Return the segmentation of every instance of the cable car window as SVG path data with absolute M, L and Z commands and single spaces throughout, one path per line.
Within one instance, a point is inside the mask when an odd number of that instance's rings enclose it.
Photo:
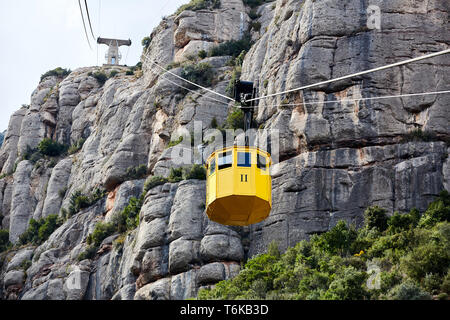
M 216 166 L 215 159 L 216 158 L 213 158 L 210 163 L 209 167 L 210 169 L 209 168 L 210 175 L 214 173 L 215 171 Z
M 218 163 L 218 168 L 219 170 L 233 166 L 232 165 L 232 152 L 230 151 L 228 152 L 226 152 L 219 154 Z
M 250 156 L 252 155 L 248 152 L 238 152 L 237 157 L 237 165 L 241 167 L 251 167 Z
M 257 167 L 262 170 L 266 170 L 266 158 L 263 156 L 259 154 L 257 154 Z

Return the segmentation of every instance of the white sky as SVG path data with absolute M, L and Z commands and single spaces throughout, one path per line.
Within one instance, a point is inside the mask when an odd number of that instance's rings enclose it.
M 98 46 L 90 35 L 92 50 L 88 46 L 85 36 L 78 4 L 78 0 L 0 0 L 0 108 L 1 112 L 0 121 L 0 132 L 6 131 L 11 114 L 18 110 L 22 104 L 29 104 L 31 94 L 38 84 L 41 74 L 56 67 L 69 68 L 73 70 L 80 67 L 91 66 L 103 64 L 107 47 L 103 45 Z M 174 13 L 178 7 L 190 0 L 87 0 L 94 35 L 109 38 L 132 39 L 132 47 L 121 47 L 122 59 L 120 64 L 134 65 L 139 61 L 142 50 L 141 41 L 145 36 L 149 36 L 154 27 L 158 25 L 162 17 Z M 88 21 L 85 16 L 87 31 L 90 36 Z M 84 0 L 80 1 L 84 10 Z

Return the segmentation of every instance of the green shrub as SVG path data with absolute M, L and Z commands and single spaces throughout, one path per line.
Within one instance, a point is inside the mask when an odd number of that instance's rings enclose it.
M 191 0 L 189 3 L 181 6 L 177 9 L 176 14 L 177 15 L 186 10 L 196 11 L 204 9 L 215 9 L 220 8 L 220 0 Z
M 90 73 L 89 75 L 95 78 L 100 85 L 103 85 L 106 81 L 108 78 L 106 74 L 102 71 L 97 71 L 94 73 Z
M 400 259 L 402 269 L 413 279 L 419 281 L 427 275 L 425 274 L 438 274 L 442 276 L 446 273 L 450 263 L 450 246 L 444 244 L 442 240 L 440 241 L 429 241 L 412 249 L 412 251 Z
M 116 76 L 116 75 L 120 72 L 116 70 L 112 70 L 109 75 L 109 78 L 112 78 Z
M 143 204 L 145 195 L 144 192 L 139 198 L 131 197 L 128 204 L 121 213 L 116 216 L 113 220 L 113 224 L 117 232 L 122 233 L 128 230 L 132 230 L 136 228 L 139 224 L 139 214 Z
M 431 298 L 430 294 L 424 291 L 416 284 L 412 281 L 407 281 L 400 284 L 391 290 L 390 294 L 390 298 L 396 300 L 430 300 Z
M 387 293 L 390 290 L 397 285 L 401 283 L 402 277 L 402 276 L 399 272 L 394 270 L 395 271 L 388 272 L 384 271 L 380 273 L 380 289 L 383 293 Z
M 6 251 L 9 246 L 10 246 L 9 237 L 9 231 L 7 230 L 1 229 L 0 232 L 0 252 Z
M 354 267 L 348 267 L 341 270 L 330 284 L 328 290 L 324 293 L 323 298 L 330 300 L 362 300 L 369 296 L 365 283 L 367 279 L 367 275 L 365 272 L 356 270 Z
M 134 75 L 134 71 L 132 70 L 127 70 L 126 73 L 126 75 Z
M 168 182 L 168 179 L 160 176 L 155 176 L 153 177 L 145 183 L 144 190 L 145 195 L 148 191 L 157 186 L 160 185 L 164 184 Z
M 195 164 L 189 167 L 183 168 L 183 177 L 185 180 L 194 179 L 202 180 L 206 180 L 206 170 L 204 166 L 197 164 Z
M 42 160 L 43 154 L 36 148 L 37 149 L 33 149 L 28 146 L 26 151 L 22 156 L 22 160 L 28 160 L 32 162 L 33 164 L 37 163 L 41 158 Z M 16 168 L 15 166 L 14 171 L 15 173 Z M 16 164 L 17 166 L 17 163 Z
M 147 166 L 144 164 L 143 164 L 136 167 L 129 167 L 126 171 L 126 179 L 135 180 L 144 178 L 147 174 Z
M 152 39 L 150 38 L 152 37 L 144 37 L 141 42 L 142 46 L 146 49 L 148 48 L 150 44 Z
M 214 78 L 214 73 L 212 67 L 209 63 L 200 63 L 196 64 L 190 63 L 184 65 L 180 76 L 190 81 L 205 87 L 211 86 Z
M 268 254 L 278 259 L 280 258 L 281 254 L 279 248 L 279 243 L 275 240 L 271 242 L 270 243 L 268 247 L 267 254 Z
M 70 198 L 68 211 L 64 210 L 67 214 L 64 218 L 68 218 L 79 212 L 83 209 L 87 208 L 93 205 L 102 198 L 106 195 L 106 190 L 96 189 L 92 194 L 88 195 L 84 194 L 82 191 L 78 190 L 73 193 Z
M 212 121 L 211 119 L 210 127 L 213 128 L 217 128 L 219 127 L 216 117 L 213 117 Z
M 19 243 L 23 245 L 30 243 L 37 244 L 39 243 L 39 228 L 41 225 L 40 221 L 34 219 L 30 219 L 29 224 L 27 229 L 24 233 L 19 236 Z
M 319 235 L 312 235 L 309 241 L 304 240 L 279 255 L 275 244 L 270 244 L 267 254 L 260 254 L 247 261 L 244 267 L 237 276 L 232 279 L 219 282 L 213 289 L 199 289 L 198 299 L 334 299 L 342 300 L 381 299 L 431 299 L 431 293 L 439 299 L 447 299 L 450 288 L 450 223 L 444 219 L 442 214 L 450 205 L 446 200 L 446 194 L 442 193 L 440 197 L 431 203 L 427 210 L 441 212 L 436 214 L 428 213 L 438 220 L 444 220 L 430 225 L 417 223 L 421 214 L 415 209 L 405 215 L 394 214 L 392 218 L 387 218 L 385 210 L 374 206 L 366 210 L 366 226 L 358 230 L 348 226 L 341 220 L 332 229 Z M 366 284 L 369 277 L 366 264 L 369 260 L 380 268 L 380 288 L 369 289 Z
M 388 217 L 386 213 L 387 211 L 377 206 L 373 206 L 366 209 L 364 213 L 365 221 L 365 225 L 370 229 L 374 228 L 381 232 L 385 230 L 386 230 L 387 226 Z
M 87 236 L 87 244 L 90 245 L 97 247 L 100 245 L 103 240 L 112 235 L 116 232 L 116 228 L 113 223 L 104 223 L 100 222 L 96 224 L 96 225 L 93 232 Z
M 79 254 L 77 260 L 80 261 L 87 259 L 92 259 L 94 258 L 96 254 L 98 249 L 97 247 L 92 245 L 87 247 L 86 250 Z
M 310 239 L 313 243 L 323 250 L 332 254 L 336 254 L 345 255 L 352 253 L 352 243 L 356 240 L 357 236 L 357 232 L 353 227 L 349 228 L 345 222 L 341 220 L 332 229 L 325 233 L 319 236 L 314 236 Z
M 48 239 L 53 232 L 61 225 L 57 214 L 53 214 L 46 217 L 43 222 L 44 222 L 39 228 L 38 233 L 38 237 L 41 243 Z
M 20 267 L 21 267 L 23 271 L 27 271 L 27 268 L 28 270 L 30 266 L 31 268 L 32 262 L 31 260 L 25 260 L 21 263 Z
M 45 138 L 39 143 L 38 148 L 39 152 L 44 155 L 54 157 L 59 156 L 66 152 L 68 148 L 67 149 L 67 145 L 61 144 L 49 138 Z
M 129 69 L 126 74 L 129 75 L 133 75 L 135 71 L 142 70 L 142 62 L 139 62 L 134 66 L 129 67 Z
M 240 129 L 244 129 L 244 115 L 243 111 L 239 108 L 233 108 L 232 112 L 229 114 L 225 122 L 225 128 L 228 129 L 233 129 L 235 130 Z
M 41 76 L 40 81 L 41 81 L 45 78 L 51 76 L 55 76 L 63 78 L 67 76 L 71 73 L 71 71 L 70 69 L 66 69 L 59 67 L 55 68 L 55 69 L 48 71 L 42 75 Z
M 442 275 L 436 274 L 426 274 L 424 278 L 423 277 L 422 285 L 425 290 L 426 291 L 432 294 L 439 294 L 441 286 L 442 279 Z
M 183 136 L 181 136 L 176 140 L 171 140 L 168 145 L 168 148 L 173 147 L 179 144 L 183 141 Z
M 181 63 L 177 62 L 172 62 L 168 64 L 165 68 L 167 70 L 169 70 L 180 67 L 181 65 Z
M 252 22 L 251 25 L 252 29 L 256 32 L 259 32 L 261 28 L 261 23 L 257 21 L 258 22 Z
M 450 268 L 447 272 L 447 273 L 442 282 L 441 287 L 441 291 L 450 295 Z
M 387 222 L 388 228 L 388 233 L 393 234 L 401 232 L 401 231 L 410 229 L 414 227 L 418 224 L 420 217 L 420 213 L 417 209 L 413 209 L 410 213 L 406 214 L 401 214 L 396 212 L 389 218 Z
M 198 57 L 201 59 L 203 59 L 207 57 L 207 52 L 204 50 L 200 50 L 198 53 Z
M 419 222 L 420 226 L 428 227 L 432 227 L 437 223 L 443 221 L 450 222 L 450 195 L 447 190 L 443 190 L 437 199 L 431 203 L 425 212 L 422 216 Z
M 123 233 L 117 237 L 113 242 L 113 247 L 116 251 L 120 251 L 123 247 L 126 239 L 126 233 Z
M 80 139 L 75 142 L 75 143 L 70 146 L 68 150 L 68 154 L 71 155 L 76 153 L 80 150 L 81 150 L 86 140 L 87 139 L 81 138 Z
M 253 43 L 251 39 L 251 34 L 247 33 L 239 40 L 230 40 L 222 43 L 217 46 L 211 48 L 208 53 L 208 56 L 212 57 L 215 56 L 231 56 L 234 58 L 241 54 L 243 51 L 248 52 L 251 47 Z
M 174 183 L 179 182 L 183 180 L 183 168 L 171 168 L 170 173 L 168 179 L 169 182 Z
M 30 243 L 35 245 L 39 245 L 46 241 L 55 230 L 61 225 L 61 221 L 59 220 L 57 215 L 50 215 L 45 218 L 42 218 L 38 220 L 30 219 L 28 228 L 19 238 L 19 243 L 23 245 Z

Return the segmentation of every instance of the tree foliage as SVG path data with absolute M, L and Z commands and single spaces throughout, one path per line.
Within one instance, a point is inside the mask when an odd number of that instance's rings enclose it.
M 258 255 L 247 261 L 240 273 L 235 278 L 219 282 L 215 287 L 198 291 L 198 299 L 301 299 L 314 300 L 318 299 L 333 300 L 404 299 L 410 300 L 421 299 L 447 299 L 450 288 L 450 225 L 447 214 L 450 207 L 448 192 L 442 192 L 438 198 L 430 204 L 428 208 L 422 215 L 416 208 L 405 214 L 396 213 L 389 218 L 386 210 L 378 207 L 370 207 L 365 212 L 365 225 L 359 229 L 340 221 L 327 232 L 312 236 L 310 240 L 303 240 L 280 255 L 277 244 L 271 242 L 267 253 Z M 378 269 L 372 269 L 368 266 L 376 265 Z

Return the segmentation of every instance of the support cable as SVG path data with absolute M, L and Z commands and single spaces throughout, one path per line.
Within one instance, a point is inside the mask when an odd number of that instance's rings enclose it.
M 231 101 L 235 101 L 234 99 L 224 95 L 212 90 L 197 84 L 178 75 L 164 68 L 155 62 L 150 60 L 149 58 L 145 57 L 144 59 L 149 62 L 156 66 L 162 70 L 178 78 L 179 79 L 184 81 L 190 84 L 202 89 Z
M 80 11 L 82 19 L 84 29 L 86 37 L 86 39 L 88 43 L 90 49 L 92 50 L 91 43 L 90 45 L 88 34 L 86 28 L 84 17 L 81 4 L 80 0 L 78 0 Z
M 363 98 L 354 98 L 348 99 L 346 98 L 341 100 L 319 101 L 306 102 L 302 103 L 294 104 L 282 104 L 278 105 L 264 106 L 265 107 L 282 107 L 295 106 L 310 105 L 325 104 L 340 103 L 355 102 L 371 100 L 389 99 L 398 98 L 410 97 L 421 96 L 433 95 L 444 94 L 450 94 L 450 90 L 446 90 L 442 91 L 424 92 L 418 93 L 414 93 L 394 95 L 379 96 Z M 248 107 L 239 107 L 242 109 L 246 109 Z M 256 105 L 255 108 L 259 108 Z
M 88 20 L 91 33 L 92 36 L 95 41 L 96 39 L 96 37 L 94 35 L 91 23 L 90 16 L 88 8 L 87 0 L 84 0 L 86 11 L 87 16 Z
M 379 67 L 348 75 L 328 80 L 308 85 L 297 88 L 292 89 L 281 92 L 271 94 L 251 99 L 250 98 L 247 102 L 255 101 L 271 97 L 293 92 L 311 88 L 334 82 L 351 78 L 358 76 L 364 75 L 370 73 L 379 71 L 398 66 L 404 65 L 410 63 L 415 62 L 450 53 L 450 48 L 445 50 L 441 51 L 402 61 L 395 63 Z

